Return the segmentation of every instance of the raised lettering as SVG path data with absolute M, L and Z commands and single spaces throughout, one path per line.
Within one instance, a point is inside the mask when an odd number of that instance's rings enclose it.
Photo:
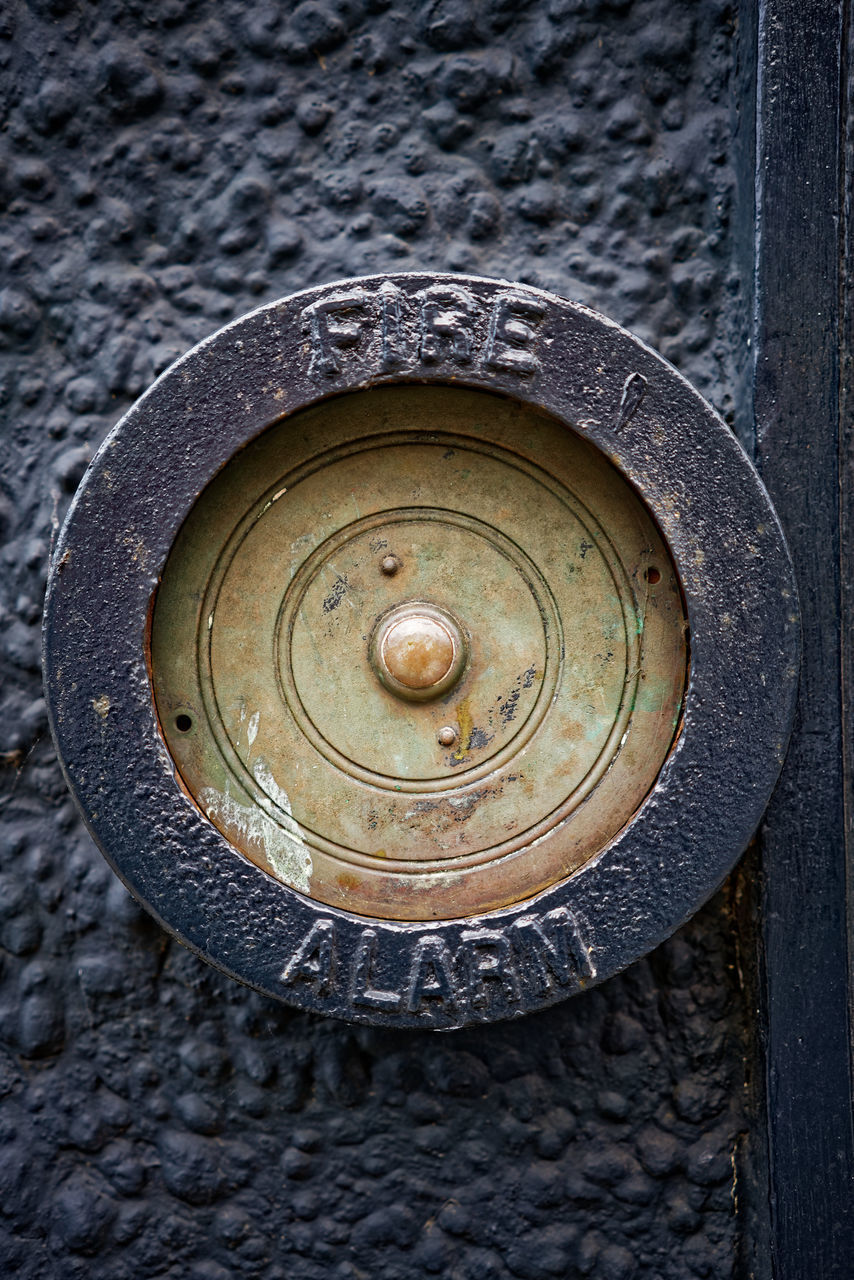
M 358 346 L 362 336 L 363 320 L 367 311 L 367 295 L 364 289 L 334 294 L 310 305 L 302 312 L 303 326 L 308 333 L 311 345 L 311 357 L 308 373 L 313 377 L 320 375 L 329 377 L 339 373 L 341 368 L 338 351 Z
M 326 995 L 331 988 L 335 962 L 336 941 L 334 921 L 320 918 L 313 926 L 284 968 L 280 976 L 282 982 L 290 984 L 302 981 L 312 986 L 318 995 Z
M 545 316 L 545 307 L 536 300 L 521 294 L 508 292 L 498 296 L 493 305 L 490 318 L 488 341 L 484 355 L 484 363 L 491 367 L 527 376 L 536 372 L 539 366 L 537 358 L 532 348 L 537 339 L 536 328 Z
M 369 362 L 378 358 L 380 371 L 388 373 L 407 367 L 415 356 L 427 365 L 448 362 L 463 366 L 480 363 L 485 367 L 529 377 L 540 369 L 537 352 L 538 330 L 546 314 L 545 304 L 519 290 L 497 292 L 490 308 L 488 325 L 476 296 L 458 284 L 435 284 L 414 295 L 420 319 L 419 337 L 408 326 L 409 301 L 405 292 L 386 279 L 373 294 L 362 288 L 335 292 L 303 309 L 301 320 L 310 345 L 309 375 L 314 378 L 332 378 L 342 371 L 342 353 L 358 347 Z M 619 425 L 624 425 L 640 402 L 646 382 L 635 373 L 626 406 L 621 406 Z
M 494 994 L 512 1002 L 519 1001 L 522 985 L 548 995 L 556 986 L 573 987 L 582 979 L 595 977 L 597 971 L 576 917 L 562 906 L 541 917 L 533 914 L 521 917 L 506 930 L 477 928 L 463 931 L 455 958 L 439 934 L 422 935 L 411 947 L 408 982 L 404 992 L 382 988 L 377 977 L 379 935 L 374 929 L 363 929 L 353 954 L 350 994 L 352 1005 L 391 1012 L 403 1007 L 416 1014 L 432 1003 L 435 1007 L 460 1005 L 463 997 L 458 980 L 463 979 L 471 1008 L 485 1008 Z M 281 971 L 280 980 L 287 984 L 305 983 L 320 997 L 331 993 L 340 957 L 335 922 L 321 917 L 312 926 Z
M 487 983 L 496 983 L 501 987 L 506 998 L 514 1001 L 519 999 L 519 983 L 515 969 L 509 940 L 505 934 L 496 930 L 479 929 L 465 931 L 461 936 L 461 950 L 464 969 L 467 975 L 471 1005 L 476 1008 L 486 1005 L 489 998 Z
M 433 286 L 418 293 L 421 310 L 421 334 L 420 357 L 423 362 L 431 364 L 446 360 L 462 365 L 471 363 L 474 352 L 474 322 L 477 312 L 476 301 L 469 292 L 459 286 Z
M 403 366 L 406 362 L 406 334 L 404 328 L 403 293 L 388 281 L 384 281 L 380 288 L 381 320 L 381 364 L 384 372 L 390 372 Z
M 377 933 L 372 930 L 363 930 L 357 949 L 353 969 L 352 1004 L 364 1007 L 387 1010 L 399 1007 L 401 1000 L 400 993 L 379 989 L 373 985 L 377 945 Z
M 407 998 L 407 1007 L 411 1013 L 418 1012 L 424 1000 L 457 1003 L 457 994 L 454 983 L 453 963 L 450 951 L 439 936 L 429 935 L 419 939 L 413 949 Z
M 567 909 L 562 907 L 554 910 L 541 919 L 535 916 L 526 916 L 515 921 L 510 930 L 515 950 L 519 956 L 523 973 L 532 977 L 536 986 L 545 994 L 552 990 L 554 983 L 565 986 L 581 977 L 595 977 L 595 969 L 575 918 Z

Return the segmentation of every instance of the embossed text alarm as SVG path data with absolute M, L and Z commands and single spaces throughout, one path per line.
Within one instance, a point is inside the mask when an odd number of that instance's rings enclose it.
M 358 1021 L 446 1028 L 535 1010 L 609 976 L 666 937 L 714 891 L 756 828 L 782 762 L 792 717 L 798 637 L 795 591 L 785 543 L 766 493 L 726 426 L 674 369 L 627 332 L 586 308 L 523 286 L 459 276 L 402 275 L 341 282 L 269 304 L 218 332 L 169 369 L 115 428 L 85 476 L 55 550 L 45 621 L 46 677 L 52 726 L 70 785 L 100 847 L 134 894 L 180 940 L 226 972 L 294 1005 Z

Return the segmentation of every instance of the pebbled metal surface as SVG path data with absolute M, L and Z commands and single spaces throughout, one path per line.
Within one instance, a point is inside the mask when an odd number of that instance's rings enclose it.
M 546 415 L 501 397 L 453 386 L 381 387 L 336 397 L 274 426 L 223 468 L 193 508 L 179 535 L 158 588 L 151 626 L 151 669 L 161 728 L 185 783 L 204 812 L 237 848 L 273 875 L 321 902 L 363 915 L 406 921 L 471 916 L 532 897 L 589 860 L 628 822 L 653 785 L 674 738 L 686 675 L 686 620 L 674 567 L 652 519 L 606 457 Z M 455 730 L 450 750 L 438 741 L 443 726 Z M 85 555 L 83 530 L 70 541 Z M 382 571 L 390 553 L 395 574 Z
M 729 1275 L 736 1232 L 731 1155 L 742 1127 L 741 998 L 724 896 L 655 955 L 593 993 L 528 1021 L 443 1038 L 353 1030 L 281 1008 L 223 978 L 158 932 L 113 878 L 76 819 L 47 734 L 39 678 L 39 615 L 51 532 L 95 447 L 132 397 L 189 344 L 262 299 L 326 278 L 407 262 L 525 277 L 599 306 L 646 335 L 727 413 L 737 379 L 739 291 L 731 260 L 730 73 L 735 36 L 729 7 L 657 2 L 569 11 L 423 6 L 342 15 L 320 6 L 289 16 L 236 4 L 100 4 L 96 26 L 83 6 L 7 6 L 0 35 L 9 119 L 4 137 L 3 452 L 2 694 L 3 810 L 1 1261 L 11 1276 L 112 1280 L 149 1274 L 203 1280 L 385 1276 L 540 1277 L 572 1269 L 603 1279 Z M 382 164 L 414 208 L 411 221 L 369 191 Z M 311 19 L 326 68 L 299 52 Z M 343 175 L 362 190 L 351 210 L 335 202 Z M 513 72 L 511 90 L 492 93 L 497 56 Z M 554 117 L 566 122 L 568 145 L 551 143 Z

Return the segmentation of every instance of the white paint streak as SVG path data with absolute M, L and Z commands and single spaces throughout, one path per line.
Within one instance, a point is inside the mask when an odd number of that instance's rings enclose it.
M 250 718 L 247 729 L 248 746 L 250 751 L 257 736 L 259 725 L 260 713 L 256 711 Z
M 230 795 L 228 779 L 224 795 L 213 788 L 205 788 L 200 793 L 200 800 L 208 816 L 239 842 L 256 846 L 266 859 L 277 878 L 301 892 L 308 893 L 313 866 L 311 856 L 300 829 L 293 817 L 287 793 L 278 784 L 264 760 L 259 757 L 253 768 L 254 779 L 282 812 L 278 822 L 257 805 L 242 803 Z

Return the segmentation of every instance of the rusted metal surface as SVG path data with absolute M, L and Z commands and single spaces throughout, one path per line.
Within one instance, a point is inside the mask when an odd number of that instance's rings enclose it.
M 154 684 L 162 729 L 183 780 L 203 811 L 233 844 L 266 871 L 320 902 L 381 919 L 427 920 L 471 915 L 523 900 L 578 870 L 626 824 L 654 783 L 676 731 L 686 677 L 687 624 L 673 563 L 649 513 L 611 463 L 565 426 L 508 398 L 452 387 L 407 386 L 355 392 L 283 420 L 235 458 L 203 493 L 176 541 L 159 589 L 152 634 Z

